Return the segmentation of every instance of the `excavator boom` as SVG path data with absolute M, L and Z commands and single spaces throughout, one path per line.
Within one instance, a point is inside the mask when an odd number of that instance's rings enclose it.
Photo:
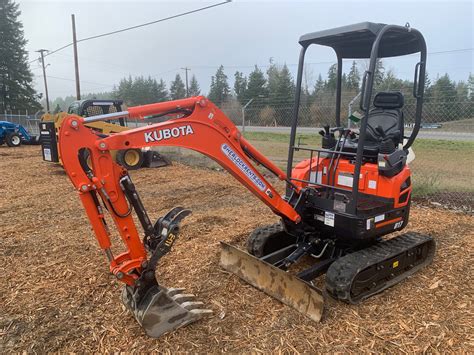
M 255 149 L 241 134 L 229 118 L 212 103 L 202 96 L 129 108 L 127 111 L 86 118 L 73 115 L 66 117 L 60 132 L 60 150 L 66 172 L 79 194 L 100 246 L 109 260 L 111 273 L 126 285 L 123 294 L 123 300 L 149 335 L 155 337 L 198 319 L 209 311 L 199 309 L 200 303 L 195 302 L 180 290 L 165 288 L 155 280 L 156 266 L 160 258 L 169 252 L 179 232 L 179 223 L 189 212 L 182 208 L 176 208 L 153 224 L 150 220 L 127 171 L 113 160 L 110 152 L 114 150 L 148 147 L 173 146 L 195 150 L 213 159 L 231 174 L 276 214 L 292 223 L 298 224 L 302 218 L 290 203 L 286 201 L 254 166 L 251 161 L 261 164 L 280 179 L 289 182 L 285 173 Z M 85 125 L 90 122 L 125 117 L 143 119 L 151 116 L 172 116 L 173 118 L 163 122 L 109 135 L 99 134 Z M 105 210 L 109 211 L 127 250 L 119 255 L 113 255 L 111 248 L 111 235 L 104 216 Z M 136 213 L 146 236 L 142 241 L 131 214 L 133 209 Z M 322 298 L 319 293 L 308 288 L 318 300 L 317 304 L 322 306 Z M 92 167 L 84 162 L 90 160 Z M 299 191 L 295 186 L 295 194 Z M 269 268 L 268 273 L 274 272 Z M 151 255 L 147 256 L 147 249 Z

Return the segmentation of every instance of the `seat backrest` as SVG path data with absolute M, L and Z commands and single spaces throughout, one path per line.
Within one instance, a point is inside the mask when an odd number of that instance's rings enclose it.
M 385 134 L 388 135 L 396 131 L 400 131 L 400 135 L 393 142 L 397 144 L 403 141 L 403 130 L 404 124 L 402 108 L 404 104 L 404 98 L 402 92 L 380 92 L 375 95 L 373 104 L 374 108 L 370 110 L 367 123 L 366 140 L 369 142 L 378 143 L 382 138 L 381 134 L 377 131 L 377 127 L 381 126 Z

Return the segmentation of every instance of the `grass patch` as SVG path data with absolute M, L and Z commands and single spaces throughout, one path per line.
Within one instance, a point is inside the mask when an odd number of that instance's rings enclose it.
M 474 175 L 474 141 L 458 141 L 427 139 L 417 139 L 413 146 L 416 157 L 415 161 L 410 164 L 413 174 L 415 188 L 414 193 L 419 196 L 433 195 L 441 191 L 474 192 L 474 186 L 472 182 Z M 252 144 L 281 168 L 286 168 L 290 134 L 286 133 L 246 132 L 245 136 Z M 321 137 L 317 134 L 302 134 L 297 136 L 297 143 L 300 136 L 300 142 L 308 147 L 316 147 L 320 146 Z M 295 152 L 295 162 L 309 158 L 309 152 Z

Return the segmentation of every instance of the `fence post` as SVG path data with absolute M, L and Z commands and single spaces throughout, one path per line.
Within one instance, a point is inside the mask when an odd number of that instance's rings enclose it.
M 244 135 L 245 131 L 245 107 L 242 107 L 242 135 Z
M 253 102 L 255 98 L 251 98 L 242 108 L 242 134 L 246 133 L 245 132 L 245 109 Z

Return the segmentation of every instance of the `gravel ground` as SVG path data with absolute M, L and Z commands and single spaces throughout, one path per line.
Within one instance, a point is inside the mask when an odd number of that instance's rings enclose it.
M 8 148 L 0 146 L 0 252 L 3 268 L 0 286 L 0 352 L 72 352 L 159 351 L 168 353 L 180 351 L 199 352 L 339 352 L 343 353 L 386 352 L 474 353 L 473 326 L 473 216 L 420 206 L 413 207 L 408 229 L 430 234 L 436 239 L 438 250 L 432 265 L 400 284 L 356 306 L 343 304 L 327 298 L 323 321 L 318 325 L 219 268 L 219 240 L 243 245 L 247 236 L 255 227 L 276 221 L 275 216 L 228 174 L 176 164 L 163 169 L 145 169 L 131 173 L 151 216 L 159 217 L 177 204 L 191 208 L 194 213 L 184 221 L 181 235 L 173 250 L 159 265 L 158 278 L 166 286 L 185 287 L 214 311 L 214 315 L 156 340 L 147 338 L 133 318 L 119 302 L 120 286 L 108 272 L 106 260 L 97 246 L 78 197 L 61 168 L 41 161 L 39 146 Z

